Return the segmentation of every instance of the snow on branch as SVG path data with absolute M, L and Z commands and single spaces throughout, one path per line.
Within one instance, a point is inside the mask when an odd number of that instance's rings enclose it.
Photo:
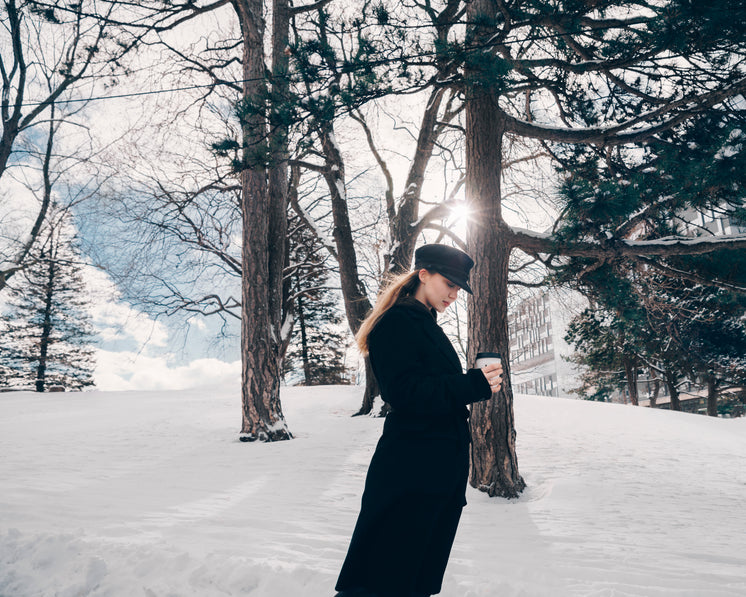
M 615 239 L 571 241 L 559 240 L 548 233 L 539 233 L 520 228 L 512 228 L 505 226 L 511 245 L 530 254 L 540 253 L 567 256 L 590 257 L 608 257 L 668 255 L 687 255 L 704 254 L 723 249 L 727 250 L 746 249 L 746 235 L 732 235 L 691 237 L 673 236 L 650 240 L 635 240 Z

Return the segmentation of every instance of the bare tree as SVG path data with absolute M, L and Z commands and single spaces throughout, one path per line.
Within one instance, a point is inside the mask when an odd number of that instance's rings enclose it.
M 0 56 L 2 135 L 0 139 L 0 179 L 6 179 L 15 169 L 24 168 L 24 159 L 11 160 L 11 156 L 17 151 L 19 142 L 33 144 L 36 129 L 51 120 L 69 122 L 91 93 L 93 82 L 106 77 L 110 85 L 122 71 L 120 62 L 137 44 L 137 38 L 122 35 L 107 18 L 95 18 L 90 13 L 92 3 L 82 2 L 62 8 L 43 3 L 8 0 L 0 8 L 0 17 L 3 23 Z M 5 232 L 0 253 L 0 291 L 15 273 L 25 266 L 49 211 L 49 201 L 41 201 L 28 227 L 8 238 Z M 66 110 L 66 116 L 52 114 L 53 106 L 73 101 L 73 110 Z M 16 224 L 7 220 L 3 227 L 9 230 Z

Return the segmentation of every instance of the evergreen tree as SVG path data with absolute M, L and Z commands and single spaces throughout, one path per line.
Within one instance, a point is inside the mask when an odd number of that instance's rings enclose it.
M 43 244 L 36 254 L 32 265 L 15 277 L 9 285 L 8 311 L 2 336 L 0 366 L 5 372 L 4 384 L 11 386 L 34 386 L 37 392 L 42 392 L 51 385 L 59 385 L 76 390 L 93 385 L 94 357 L 92 346 L 93 331 L 88 306 L 90 301 L 84 280 L 75 238 L 66 220 L 62 218 L 49 228 Z
M 623 389 L 626 384 L 623 361 L 624 347 L 621 322 L 611 313 L 594 307 L 586 309 L 571 321 L 565 338 L 567 342 L 574 345 L 577 350 L 569 359 L 580 366 L 580 376 L 581 386 L 574 391 L 587 400 L 609 401 L 613 393 Z
M 295 327 L 283 366 L 285 380 L 297 378 L 302 373 L 302 385 L 349 384 L 348 370 L 345 365 L 345 353 L 350 344 L 349 334 L 345 333 L 344 321 L 339 311 L 339 298 L 328 288 L 329 273 L 324 260 L 325 250 L 317 238 L 297 217 L 291 221 L 291 252 L 292 256 L 290 278 L 292 298 L 294 303 Z
M 724 229 L 719 221 L 727 218 L 732 224 L 743 225 L 746 178 L 746 155 L 743 145 L 746 116 L 743 111 L 726 104 L 661 133 L 636 151 L 619 150 L 604 153 L 577 146 L 560 151 L 564 180 L 562 196 L 566 206 L 563 225 L 557 231 L 560 238 L 604 243 L 613 251 L 605 256 L 572 256 L 555 269 L 556 280 L 574 286 L 598 305 L 599 313 L 577 317 L 567 337 L 580 351 L 575 357 L 589 368 L 589 380 L 619 367 L 618 360 L 630 354 L 636 355 L 635 371 L 644 364 L 661 374 L 668 387 L 673 409 L 680 409 L 677 387 L 683 379 L 711 386 L 718 380 L 736 384 L 744 365 L 738 360 L 744 353 L 743 315 L 746 311 L 746 273 L 743 267 L 743 251 L 716 250 L 699 255 L 665 254 L 666 240 L 710 237 L 714 249 Z M 622 247 L 664 238 L 658 255 L 623 256 Z M 626 349 L 609 341 L 612 336 L 597 333 L 598 320 L 614 319 L 613 327 L 628 338 Z M 710 392 L 708 412 L 716 415 L 714 392 Z M 633 390 L 631 375 L 627 375 L 626 385 Z
M 629 369 L 648 368 L 668 385 L 672 409 L 680 410 L 677 388 L 684 379 L 708 389 L 708 414 L 716 416 L 718 395 L 721 388 L 742 386 L 746 380 L 746 293 L 733 290 L 746 287 L 746 278 L 739 253 L 723 252 L 715 255 L 679 257 L 670 263 L 691 278 L 696 278 L 696 272 L 705 270 L 722 284 L 719 288 L 705 285 L 684 277 L 676 279 L 640 264 L 622 260 L 604 266 L 582 277 L 581 289 L 594 301 L 594 307 L 574 319 L 566 337 L 578 350 L 573 360 L 587 367 L 581 390 L 594 399 L 605 398 L 612 389 L 629 388 L 632 395 L 636 375 L 629 375 Z

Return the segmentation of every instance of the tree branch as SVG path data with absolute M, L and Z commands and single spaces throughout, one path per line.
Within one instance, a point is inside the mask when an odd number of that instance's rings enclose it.
M 708 279 L 691 272 L 680 270 L 663 264 L 647 257 L 640 257 L 640 260 L 661 272 L 665 275 L 688 280 L 692 282 L 706 286 L 711 286 L 746 294 L 746 287 L 739 286 L 713 279 Z
M 675 236 L 652 240 L 634 240 L 612 239 L 597 242 L 587 241 L 566 241 L 558 240 L 550 235 L 537 233 L 517 228 L 512 228 L 504 224 L 502 226 L 512 246 L 530 254 L 542 253 L 563 256 L 590 257 L 633 257 L 659 255 L 690 255 L 705 254 L 722 249 L 729 250 L 746 249 L 746 235 L 691 237 Z
M 387 164 L 380 154 L 373 139 L 372 133 L 363 116 L 359 111 L 350 112 L 350 117 L 360 124 L 366 136 L 369 148 L 381 169 L 386 180 L 386 191 L 385 196 L 388 216 L 390 222 L 395 218 L 394 193 L 394 187 L 393 178 Z
M 688 96 L 614 125 L 603 127 L 565 128 L 546 126 L 522 120 L 505 113 L 506 130 L 522 136 L 544 140 L 565 143 L 574 143 L 597 144 L 606 146 L 640 142 L 662 131 L 672 128 L 703 109 L 709 108 L 730 97 L 746 93 L 746 78 L 742 78 L 727 87 L 695 96 Z M 669 117 L 658 124 L 635 130 L 629 130 L 638 125 L 665 116 Z

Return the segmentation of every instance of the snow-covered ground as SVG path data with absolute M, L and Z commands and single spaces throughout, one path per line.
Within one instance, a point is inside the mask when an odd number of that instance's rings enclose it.
M 350 416 L 359 405 L 361 388 L 283 389 L 284 411 L 296 440 L 272 444 L 245 444 L 237 441 L 241 410 L 236 388 L 158 392 L 96 392 L 77 394 L 0 393 L 0 596 L 243 597 L 330 597 L 355 520 L 367 465 L 383 421 Z M 516 400 L 519 464 L 529 487 L 519 500 L 491 499 L 471 488 L 441 595 L 445 597 L 671 596 L 712 597 L 746 595 L 746 419 L 726 420 L 640 408 L 518 395 Z

